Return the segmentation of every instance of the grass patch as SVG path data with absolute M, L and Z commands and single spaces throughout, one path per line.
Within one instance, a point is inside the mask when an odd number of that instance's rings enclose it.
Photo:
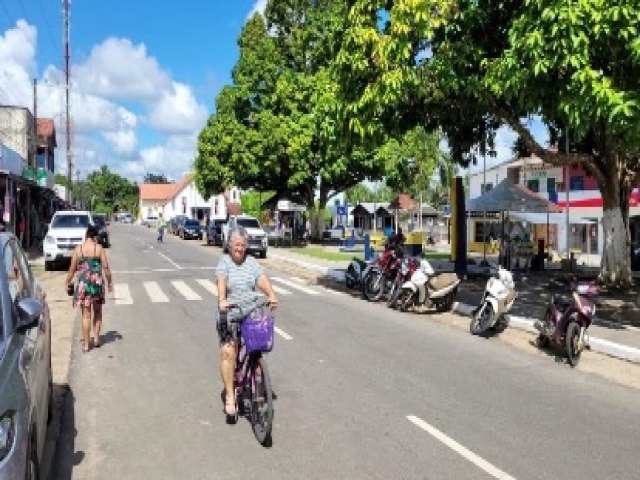
M 350 253 L 346 252 L 342 253 L 343 252 L 328 251 L 321 247 L 307 246 L 309 247 L 294 247 L 289 250 L 292 252 L 297 253 L 316 258 L 332 261 L 339 261 L 350 260 L 355 257 L 364 260 L 364 252 L 354 252 Z
M 292 252 L 297 253 L 311 257 L 332 261 L 348 261 L 354 258 L 358 258 L 364 261 L 364 252 L 343 252 L 329 251 L 321 247 L 311 246 L 305 247 L 294 247 L 289 250 Z M 450 253 L 432 250 L 427 250 L 422 253 L 424 258 L 436 260 L 448 260 L 450 257 Z

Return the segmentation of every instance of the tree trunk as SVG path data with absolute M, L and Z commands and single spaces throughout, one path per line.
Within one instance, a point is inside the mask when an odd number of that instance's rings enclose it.
M 607 285 L 626 289 L 632 285 L 630 257 L 629 207 L 630 187 L 621 176 L 619 171 L 612 171 L 610 181 L 600 186 L 603 202 L 603 214 L 602 223 L 604 235 L 604 244 L 601 265 L 600 277 Z
M 316 221 L 316 230 L 318 234 L 318 238 L 320 239 L 325 228 L 324 216 L 327 202 L 328 200 L 328 190 L 323 184 L 321 179 L 320 191 L 317 216 Z

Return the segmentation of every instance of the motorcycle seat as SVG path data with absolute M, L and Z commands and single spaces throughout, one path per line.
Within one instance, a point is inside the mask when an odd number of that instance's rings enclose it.
M 429 286 L 431 289 L 436 291 L 446 287 L 458 281 L 458 276 L 454 273 L 442 273 L 434 276 L 429 279 Z

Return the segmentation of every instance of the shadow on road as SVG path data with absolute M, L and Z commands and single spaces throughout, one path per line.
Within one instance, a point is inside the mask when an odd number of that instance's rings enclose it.
M 58 480 L 70 480 L 73 476 L 73 469 L 84 460 L 85 453 L 82 451 L 75 451 L 75 440 L 77 433 L 75 426 L 75 397 L 72 389 L 69 388 L 65 396 L 61 419 L 60 432 L 58 439 L 56 453 L 50 473 L 48 478 Z

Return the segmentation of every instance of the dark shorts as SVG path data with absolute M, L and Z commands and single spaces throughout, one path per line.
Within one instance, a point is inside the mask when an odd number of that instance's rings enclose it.
M 227 343 L 231 342 L 238 339 L 238 323 L 232 323 L 227 321 L 227 317 L 219 312 L 217 318 L 217 328 L 219 339 L 221 345 Z

